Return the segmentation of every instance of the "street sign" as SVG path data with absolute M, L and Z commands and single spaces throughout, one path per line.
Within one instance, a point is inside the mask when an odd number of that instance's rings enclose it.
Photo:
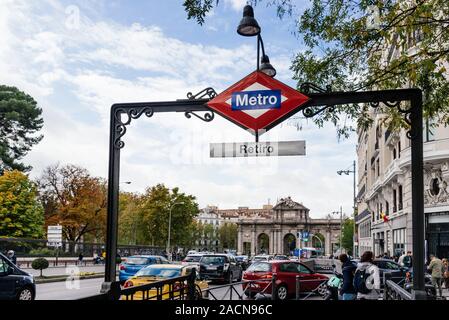
M 259 135 L 270 129 L 298 111 L 300 107 L 308 101 L 310 98 L 277 80 L 272 78 L 261 72 L 255 71 L 226 90 L 207 103 L 209 107 L 224 117 L 236 124 L 246 129 L 250 129 L 253 134 L 258 133 Z
M 58 225 L 56 226 L 48 226 L 47 231 L 47 245 L 50 246 L 58 247 L 62 246 L 62 226 Z
M 305 155 L 305 141 L 282 141 L 278 142 L 256 142 L 228 143 L 210 143 L 210 157 L 213 158 L 236 157 L 254 157 L 287 156 Z

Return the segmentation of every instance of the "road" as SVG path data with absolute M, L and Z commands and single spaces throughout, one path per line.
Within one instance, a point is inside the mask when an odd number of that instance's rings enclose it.
M 74 300 L 94 295 L 99 293 L 103 281 L 102 277 L 97 279 L 87 279 L 79 281 L 79 287 L 68 285 L 67 287 L 66 282 L 56 282 L 36 285 L 37 289 L 36 300 Z M 220 289 L 221 285 L 211 284 L 209 288 L 217 288 L 212 290 L 212 294 L 219 300 L 230 300 L 230 295 L 228 286 Z M 243 294 L 240 284 L 233 287 L 237 290 L 232 292 L 232 300 L 238 300 L 238 296 Z M 313 300 L 320 300 L 320 298 L 315 296 L 310 298 Z

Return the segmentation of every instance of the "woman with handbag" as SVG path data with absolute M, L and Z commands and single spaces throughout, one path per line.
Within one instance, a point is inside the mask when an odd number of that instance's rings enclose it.
M 443 279 L 445 287 L 445 288 L 449 290 L 449 264 L 448 259 L 445 258 L 442 260 L 443 264 Z

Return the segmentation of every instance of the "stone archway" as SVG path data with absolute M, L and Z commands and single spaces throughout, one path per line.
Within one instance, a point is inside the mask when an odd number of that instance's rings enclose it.
M 326 240 L 324 235 L 318 232 L 316 232 L 312 238 L 311 240 L 312 246 L 313 247 L 320 251 L 320 255 L 325 255 L 325 246 Z
M 257 247 L 256 254 L 268 254 L 269 252 L 269 236 L 265 233 L 260 233 L 257 238 Z
M 284 236 L 283 241 L 283 251 L 282 253 L 286 255 L 291 255 L 294 250 L 296 247 L 296 236 L 291 233 L 288 233 Z

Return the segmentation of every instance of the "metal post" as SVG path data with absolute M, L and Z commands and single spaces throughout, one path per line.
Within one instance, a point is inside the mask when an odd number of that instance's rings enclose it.
M 169 215 L 169 220 L 168 233 L 168 237 L 166 250 L 168 257 L 169 261 L 172 261 L 172 256 L 170 250 L 170 246 L 171 228 L 171 214 L 173 206 L 173 204 L 170 208 Z
M 196 268 L 192 268 L 191 273 L 187 281 L 188 285 L 188 300 L 194 300 L 195 298 L 195 286 L 196 272 Z
M 105 270 L 105 282 L 102 287 L 102 291 L 106 291 L 110 290 L 110 283 L 116 280 L 116 263 L 117 246 L 118 224 L 119 176 L 120 149 L 115 145 L 116 131 L 116 121 L 115 108 L 113 105 L 111 109 L 110 120 L 109 153 L 108 186 L 107 217 L 107 228 L 106 247 Z
M 356 203 L 356 162 L 354 159 L 353 164 L 353 220 L 353 248 L 352 253 L 353 251 L 353 257 L 356 257 L 355 242 L 356 237 L 357 233 L 356 226 L 355 220 L 356 222 L 356 210 L 357 212 Z
M 426 300 L 424 266 L 425 256 L 425 237 L 424 233 L 425 229 L 424 203 L 423 156 L 423 140 L 422 133 L 423 127 L 422 94 L 420 91 L 419 94 L 415 94 L 411 101 L 411 107 L 412 111 L 410 115 L 411 125 L 411 160 L 412 182 L 412 208 L 413 244 L 413 299 L 418 300 Z
M 272 300 L 276 300 L 277 299 L 276 294 L 277 296 L 276 291 L 276 273 L 273 273 L 272 278 L 271 285 L 272 283 Z
M 300 300 L 300 276 L 298 275 L 296 275 L 296 300 Z
M 342 254 L 342 247 L 343 249 L 342 242 L 342 206 L 340 206 L 340 254 Z
M 259 33 L 257 36 L 257 71 L 259 71 L 260 67 L 260 39 L 261 37 Z

